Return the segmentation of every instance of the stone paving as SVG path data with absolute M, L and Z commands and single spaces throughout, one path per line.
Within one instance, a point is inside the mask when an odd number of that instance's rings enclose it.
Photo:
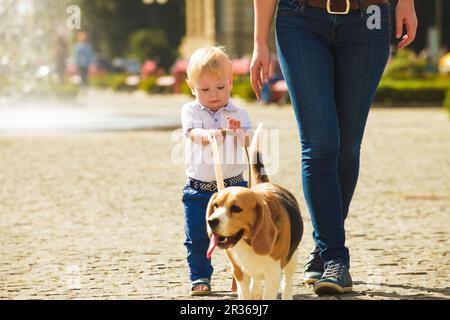
M 190 299 L 185 256 L 181 191 L 185 181 L 178 130 L 160 130 L 4 135 L 0 137 L 0 299 Z M 310 219 L 301 190 L 299 140 L 293 113 L 289 106 L 263 106 L 239 102 L 248 109 L 254 125 L 263 120 L 268 129 L 279 129 L 279 171 L 270 177 L 272 181 L 282 184 L 291 190 L 299 201 L 306 228 L 300 247 L 299 263 L 295 277 L 294 299 L 450 299 L 450 121 L 442 108 L 393 109 L 373 108 L 370 114 L 362 148 L 360 177 L 346 225 L 348 244 L 351 254 L 354 292 L 343 296 L 317 298 L 311 290 L 302 283 L 302 267 L 312 246 Z M 81 108 L 102 112 L 138 116 L 154 116 L 178 119 L 181 104 L 189 98 L 181 96 L 145 96 L 138 94 L 115 94 L 108 92 L 90 92 Z M 230 268 L 223 252 L 215 251 L 213 258 L 215 272 L 212 284 L 214 295 L 200 299 L 235 299 L 236 295 L 228 291 L 230 283 Z

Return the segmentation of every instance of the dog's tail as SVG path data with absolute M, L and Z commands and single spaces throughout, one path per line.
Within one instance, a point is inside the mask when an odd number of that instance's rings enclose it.
M 269 179 L 266 173 L 263 162 L 260 147 L 262 131 L 263 131 L 263 123 L 260 123 L 255 131 L 250 148 L 250 155 L 251 171 L 255 184 L 255 185 L 260 183 L 269 182 Z

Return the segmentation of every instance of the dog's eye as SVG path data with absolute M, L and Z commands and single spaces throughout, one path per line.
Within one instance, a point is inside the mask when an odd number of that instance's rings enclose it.
M 233 212 L 234 212 L 238 213 L 242 211 L 243 210 L 239 207 L 235 205 L 232 205 L 230 209 L 232 213 Z
M 216 203 L 215 203 L 212 205 L 216 208 L 218 208 L 218 204 Z

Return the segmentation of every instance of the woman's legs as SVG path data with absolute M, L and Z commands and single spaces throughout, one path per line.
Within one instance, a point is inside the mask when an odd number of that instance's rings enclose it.
M 338 117 L 340 136 L 340 144 L 338 162 L 338 173 L 342 197 L 342 213 L 344 221 L 347 216 L 350 204 L 357 182 L 359 172 L 360 148 L 369 111 L 380 79 L 389 56 L 390 48 L 390 17 L 388 7 L 382 5 L 381 16 L 381 30 L 369 30 L 365 24 L 366 18 L 358 19 L 358 15 L 352 19 L 343 20 L 340 28 L 336 35 L 336 39 L 333 51 L 335 76 L 334 81 L 336 106 Z
M 369 30 L 366 25 L 366 17 L 360 17 L 359 12 L 352 12 L 348 15 L 340 17 L 327 14 L 325 10 L 309 7 L 303 13 L 297 8 L 290 13 L 286 5 L 278 15 L 276 28 L 277 48 L 281 66 L 288 85 L 301 136 L 302 156 L 302 177 L 304 194 L 309 209 L 314 230 L 313 235 L 315 241 L 321 250 L 323 261 L 340 260 L 349 266 L 349 254 L 345 244 L 344 222 L 356 184 L 359 168 L 359 152 L 367 116 L 376 88 L 389 54 L 389 41 L 390 29 L 388 25 L 389 11 L 387 7 L 382 8 L 381 30 Z
M 324 261 L 339 257 L 348 261 L 348 251 L 345 245 L 345 234 L 342 213 L 341 193 L 337 170 L 337 161 L 339 149 L 339 131 L 338 118 L 334 94 L 334 66 L 332 46 L 329 34 L 332 23 L 327 17 L 317 16 L 317 19 L 306 19 L 306 13 L 296 15 L 278 16 L 276 33 L 278 54 L 283 73 L 287 82 L 300 133 L 302 152 L 302 179 L 304 195 L 309 209 L 314 230 L 313 235 L 315 241 L 320 248 L 322 257 Z

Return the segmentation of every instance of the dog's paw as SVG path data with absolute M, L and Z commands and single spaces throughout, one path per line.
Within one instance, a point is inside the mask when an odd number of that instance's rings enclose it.
M 252 294 L 252 300 L 262 300 L 263 294 L 262 296 L 262 292 L 260 293 L 256 293 Z
M 253 280 L 251 284 L 250 289 L 252 300 L 262 300 L 263 298 L 263 290 L 261 282 L 256 280 Z

